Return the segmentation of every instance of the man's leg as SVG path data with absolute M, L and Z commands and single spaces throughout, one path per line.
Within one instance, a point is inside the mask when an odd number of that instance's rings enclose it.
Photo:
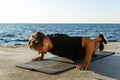
M 100 46 L 101 40 L 103 40 L 99 37 L 98 37 L 94 39 L 93 38 L 94 44 L 94 52 L 96 52 Z
M 107 38 L 104 33 L 101 32 L 99 36 L 95 39 L 94 39 L 96 43 L 95 49 L 96 51 L 99 47 L 100 52 L 101 51 L 104 49 L 104 45 L 105 43 L 106 45 L 108 41 Z M 104 44 L 103 44 L 103 43 L 104 43 Z

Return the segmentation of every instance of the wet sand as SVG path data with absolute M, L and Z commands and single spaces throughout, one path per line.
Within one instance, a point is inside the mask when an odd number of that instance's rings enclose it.
M 106 45 L 105 46 L 105 51 L 111 51 L 116 52 L 116 54 L 111 56 L 109 56 L 105 58 L 92 62 L 89 67 L 89 70 L 83 71 L 84 70 L 77 71 L 75 68 L 65 72 L 53 75 L 43 73 L 34 71 L 27 70 L 25 69 L 17 68 L 16 65 L 22 64 L 28 62 L 33 58 L 37 56 L 37 52 L 31 51 L 27 46 L 7 47 L 0 47 L 0 80 L 120 80 L 120 42 L 110 42 Z M 44 56 L 47 58 L 52 57 L 54 56 L 48 53 Z

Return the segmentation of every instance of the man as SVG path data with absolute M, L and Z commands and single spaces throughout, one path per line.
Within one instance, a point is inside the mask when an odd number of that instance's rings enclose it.
M 28 44 L 29 48 L 34 50 L 37 51 L 38 51 L 39 56 L 36 58 L 32 59 L 32 61 L 35 61 L 44 59 L 44 54 L 48 52 L 52 53 L 52 54 L 67 58 L 74 60 L 81 59 L 79 58 L 84 58 L 84 60 L 83 64 L 80 64 L 76 65 L 76 69 L 81 70 L 86 70 L 88 67 L 90 63 L 91 59 L 94 55 L 94 53 L 97 51 L 98 47 L 101 52 L 104 48 L 103 42 L 105 44 L 107 44 L 107 40 L 104 34 L 102 33 L 96 38 L 95 39 L 91 39 L 82 37 L 71 37 L 67 35 L 63 34 L 57 34 L 47 35 L 47 37 L 44 33 L 40 32 L 36 32 L 34 33 L 33 33 L 30 39 Z

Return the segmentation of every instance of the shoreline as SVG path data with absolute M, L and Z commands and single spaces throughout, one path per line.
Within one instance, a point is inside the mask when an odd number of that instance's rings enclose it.
M 1 47 L 14 47 L 12 48 L 17 47 L 26 47 L 28 45 L 26 44 L 24 45 L 17 45 L 5 46 L 0 46 Z M 113 42 L 115 41 L 110 41 L 107 43 L 120 43 L 120 41 L 116 42 L 117 41 Z

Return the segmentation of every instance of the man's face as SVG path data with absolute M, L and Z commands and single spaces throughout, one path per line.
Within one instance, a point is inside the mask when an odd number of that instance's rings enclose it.
M 47 44 L 46 40 L 43 41 L 43 45 L 40 49 L 39 46 L 41 44 L 38 44 L 38 48 L 37 51 L 42 54 L 43 54 L 47 53 L 48 49 L 48 42 Z

